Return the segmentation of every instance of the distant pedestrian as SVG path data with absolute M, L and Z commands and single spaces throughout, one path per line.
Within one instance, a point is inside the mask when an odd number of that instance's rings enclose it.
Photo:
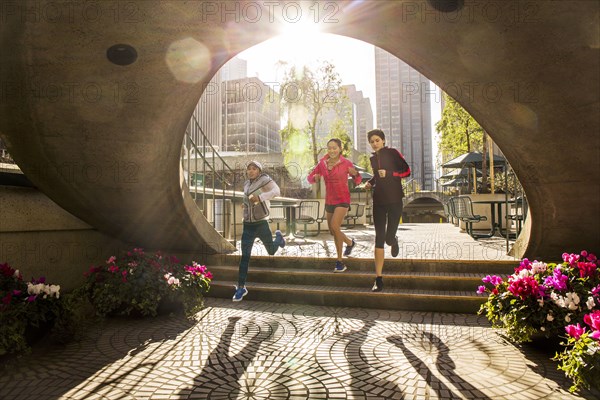
M 376 233 L 374 255 L 376 276 L 372 291 L 378 292 L 383 290 L 383 284 L 382 273 L 384 261 L 384 244 L 391 246 L 391 253 L 394 258 L 399 254 L 398 239 L 396 235 L 403 208 L 402 200 L 404 196 L 402 185 L 402 178 L 410 176 L 411 171 L 409 165 L 398 150 L 385 146 L 385 133 L 379 129 L 374 129 L 367 133 L 368 140 L 374 152 L 370 159 L 371 164 L 374 175 L 365 185 L 366 190 L 373 187 L 373 218 Z
M 257 161 L 251 161 L 247 166 L 246 172 L 248 179 L 244 182 L 243 212 L 243 231 L 241 241 L 242 255 L 239 266 L 238 285 L 233 297 L 233 301 L 240 301 L 248 292 L 245 286 L 248 272 L 249 263 L 254 242 L 257 237 L 261 240 L 269 255 L 274 255 L 278 248 L 284 248 L 286 243 L 280 230 L 276 230 L 274 240 L 267 220 L 269 215 L 271 199 L 280 195 L 280 188 L 267 174 L 262 172 L 262 165 Z
M 342 247 L 345 242 L 346 248 L 344 252 L 344 256 L 349 256 L 356 244 L 355 240 L 347 237 L 341 229 L 342 223 L 350 207 L 350 194 L 348 184 L 348 179 L 351 175 L 355 183 L 360 184 L 362 179 L 361 175 L 356 170 L 352 162 L 341 155 L 342 149 L 342 144 L 340 139 L 334 138 L 327 141 L 327 154 L 321 159 L 313 170 L 308 176 L 308 181 L 311 183 L 319 182 L 322 177 L 325 181 L 326 191 L 325 207 L 326 217 L 330 233 L 333 235 L 337 254 L 337 260 L 334 268 L 334 272 L 344 272 L 347 268 L 342 261 Z

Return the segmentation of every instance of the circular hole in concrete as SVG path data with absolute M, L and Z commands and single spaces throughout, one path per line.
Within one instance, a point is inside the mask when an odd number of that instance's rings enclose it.
M 464 5 L 464 0 L 427 0 L 430 5 L 435 9 L 441 12 L 453 12 L 458 11 L 462 9 Z
M 134 47 L 126 44 L 116 44 L 107 49 L 107 55 L 108 60 L 115 64 L 123 66 L 131 64 L 136 61 L 137 57 L 137 52 Z

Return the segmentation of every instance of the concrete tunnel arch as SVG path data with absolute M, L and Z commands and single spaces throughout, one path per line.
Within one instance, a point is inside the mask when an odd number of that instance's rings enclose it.
M 108 12 L 92 21 L 77 13 L 71 18 L 27 20 L 19 17 L 18 12 L 39 5 L 40 1 L 28 0 L 18 4 L 15 18 L 10 15 L 0 29 L 0 44 L 3 54 L 0 69 L 4 87 L 0 119 L 0 133 L 16 161 L 33 183 L 63 208 L 107 234 L 153 248 L 227 253 L 231 248 L 190 205 L 191 198 L 182 186 L 179 165 L 180 146 L 188 119 L 210 77 L 234 55 L 277 34 L 281 24 L 289 23 L 276 7 L 262 7 L 260 17 L 239 14 L 249 2 L 239 2 L 238 18 L 222 11 L 224 2 L 179 2 L 133 1 L 137 13 L 129 19 L 116 21 Z M 596 250 L 600 243 L 599 103 L 598 6 L 592 2 L 494 2 L 494 16 L 465 0 L 462 11 L 449 14 L 433 9 L 430 1 L 373 2 L 346 1 L 332 2 L 328 21 L 318 20 L 324 31 L 369 42 L 401 58 L 455 97 L 478 120 L 504 152 L 524 186 L 532 210 L 530 224 L 525 228 L 529 240 L 517 247 L 517 256 L 556 258 L 564 251 Z M 107 62 L 106 49 L 123 42 L 137 50 L 136 62 L 123 66 Z M 63 92 L 51 97 L 35 89 L 59 87 Z M 282 2 L 282 6 L 294 3 L 311 15 L 308 2 Z M 83 172 L 92 167 L 98 172 L 93 181 Z M 202 13 L 210 6 L 216 6 L 216 12 Z M 97 89 L 95 98 L 84 90 Z M 178 62 L 168 65 L 167 55 Z M 196 50 L 185 44 L 198 43 Z

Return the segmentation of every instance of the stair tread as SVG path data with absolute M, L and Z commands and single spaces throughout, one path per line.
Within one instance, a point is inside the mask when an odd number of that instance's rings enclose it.
M 466 278 L 479 280 L 483 278 L 482 274 L 476 273 L 446 272 L 414 272 L 410 271 L 400 272 L 395 271 L 387 273 L 383 277 L 390 278 L 424 277 L 449 278 L 459 279 Z M 252 272 L 284 273 L 289 274 L 301 274 L 308 275 L 312 274 L 325 275 L 333 275 L 338 276 L 339 274 L 332 271 L 328 271 L 320 269 L 304 268 L 276 268 L 257 266 L 252 266 Z M 342 274 L 364 277 L 373 277 L 373 271 L 368 272 L 357 270 L 347 270 Z M 226 270 L 238 272 L 238 266 L 228 265 L 221 265 L 217 266 L 211 266 L 211 271 Z M 496 274 L 505 278 L 509 275 Z
M 483 300 L 488 296 L 476 294 L 475 290 L 471 291 L 455 291 L 421 290 L 407 289 L 385 288 L 383 292 L 375 293 L 371 291 L 371 286 L 367 287 L 342 287 L 338 286 L 314 285 L 280 284 L 251 282 L 248 286 L 249 290 L 255 289 L 272 290 L 291 290 L 309 292 L 349 293 L 347 292 L 379 296 L 383 295 L 386 296 L 396 295 L 429 297 L 436 298 L 467 298 L 477 300 Z M 225 287 L 232 287 L 238 284 L 234 281 L 227 281 L 213 280 L 210 286 Z

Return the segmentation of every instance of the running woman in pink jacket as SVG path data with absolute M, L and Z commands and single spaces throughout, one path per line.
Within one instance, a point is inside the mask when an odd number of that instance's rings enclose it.
M 354 240 L 347 237 L 341 229 L 342 223 L 350 207 L 350 194 L 348 186 L 348 175 L 352 176 L 355 183 L 360 184 L 362 180 L 361 176 L 356 170 L 352 162 L 341 155 L 342 149 L 342 144 L 340 139 L 334 138 L 327 141 L 327 153 L 308 176 L 308 182 L 312 183 L 319 182 L 322 177 L 325 181 L 326 191 L 325 209 L 327 221 L 330 233 L 333 235 L 337 253 L 337 259 L 334 272 L 344 272 L 347 268 L 342 261 L 342 247 L 345 242 L 346 248 L 344 252 L 344 256 L 349 256 L 356 244 Z

